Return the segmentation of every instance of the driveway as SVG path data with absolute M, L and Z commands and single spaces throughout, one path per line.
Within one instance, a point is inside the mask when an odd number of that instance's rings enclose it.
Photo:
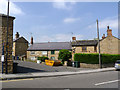
M 33 62 L 23 61 L 15 60 L 13 61 L 18 63 L 17 72 L 20 73 L 26 73 L 39 72 L 76 72 L 82 70 L 89 70 L 91 69 L 85 68 L 77 68 L 66 66 L 49 66 L 42 64 L 38 64 Z

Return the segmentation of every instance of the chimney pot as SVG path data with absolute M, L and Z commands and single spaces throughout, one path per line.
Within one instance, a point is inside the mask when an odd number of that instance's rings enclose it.
M 107 29 L 109 29 L 109 26 L 107 26 Z
M 15 37 L 15 39 L 19 38 L 19 34 L 20 33 L 16 32 Z
M 102 39 L 106 38 L 105 37 L 105 34 L 103 34 Z
M 72 37 L 72 40 L 75 41 L 76 41 L 76 37 Z
M 112 29 L 109 29 L 109 26 L 107 26 L 107 36 L 112 36 Z
M 33 37 L 31 37 L 31 46 L 33 43 Z

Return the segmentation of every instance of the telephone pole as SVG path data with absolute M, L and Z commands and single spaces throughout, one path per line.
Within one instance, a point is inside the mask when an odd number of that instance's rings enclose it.
M 99 57 L 99 68 L 102 69 L 102 65 L 101 58 L 100 49 L 100 45 L 99 32 L 99 27 L 98 18 L 97 20 L 97 31 L 98 41 L 98 45 Z

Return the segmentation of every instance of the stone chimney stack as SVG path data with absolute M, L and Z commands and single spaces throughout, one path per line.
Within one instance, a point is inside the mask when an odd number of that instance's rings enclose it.
M 105 37 L 105 34 L 103 34 L 102 39 L 106 38 Z
M 30 43 L 32 46 L 33 42 L 33 37 L 31 37 L 31 43 Z
M 20 33 L 16 32 L 15 37 L 15 39 L 19 38 L 19 34 Z
M 76 37 L 72 37 L 72 41 L 76 41 Z
M 109 26 L 107 26 L 107 36 L 112 36 L 112 29 L 109 29 Z

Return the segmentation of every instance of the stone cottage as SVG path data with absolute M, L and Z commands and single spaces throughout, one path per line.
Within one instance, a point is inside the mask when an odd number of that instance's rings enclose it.
M 120 47 L 120 39 L 112 35 L 112 29 L 109 29 L 109 25 L 107 28 L 107 35 L 105 38 L 105 34 L 103 34 L 102 39 L 100 41 L 100 49 L 101 53 L 110 54 L 120 54 L 120 51 L 118 47 Z M 75 53 L 98 53 L 98 40 L 77 40 L 75 39 L 72 43 L 72 48 L 74 52 L 75 50 Z
M 58 57 L 59 50 L 63 49 L 67 49 L 71 51 L 72 51 L 72 60 L 74 60 L 74 54 L 77 53 L 98 53 L 98 40 L 76 40 L 76 37 L 72 37 L 72 42 L 56 42 L 40 43 L 33 43 L 33 41 L 32 42 L 31 46 L 28 48 L 27 53 L 27 58 L 30 59 L 34 60 L 37 59 L 38 56 L 47 56 L 51 59 L 56 59 L 57 61 Z M 120 54 L 120 51 L 118 47 L 120 47 L 120 39 L 119 39 L 116 37 L 112 35 L 112 30 L 108 28 L 110 27 L 108 25 L 107 30 L 107 35 L 105 38 L 105 34 L 103 34 L 102 39 L 100 41 L 100 49 L 101 53 L 110 54 Z M 32 39 L 33 40 L 33 37 Z
M 15 35 L 15 39 L 13 41 L 13 53 L 12 53 L 15 58 L 13 59 L 17 59 L 18 56 L 20 59 L 25 59 L 27 55 L 28 43 L 28 42 L 24 37 L 20 37 L 19 33 L 17 32 Z
M 120 48 L 119 50 L 120 44 L 120 39 L 112 35 L 112 29 L 109 29 L 109 25 L 107 28 L 107 34 L 106 38 L 104 34 L 102 38 L 100 41 L 100 46 L 101 50 L 100 48 L 101 52 L 101 53 L 110 54 L 120 54 Z
M 54 60 L 58 60 L 58 58 L 59 50 L 64 49 L 71 50 L 69 51 L 73 50 L 71 48 L 71 43 L 69 42 L 53 42 L 39 43 L 33 43 L 33 41 L 30 42 L 32 42 L 30 46 L 27 50 L 27 58 L 31 60 L 37 60 L 37 57 L 45 56 L 49 58 L 50 59 Z M 34 38 L 30 39 L 33 40 L 33 39 Z
M 9 16 L 9 25 L 8 32 L 8 36 L 7 35 L 7 15 L 1 14 L 0 15 L 0 57 L 1 57 L 3 45 L 4 45 L 4 57 L 5 55 L 4 59 L 5 61 L 4 62 L 3 71 L 5 74 L 6 68 L 8 73 L 13 73 L 13 66 L 12 53 L 13 39 L 13 22 L 15 18 L 16 17 Z M 5 64 L 6 60 L 6 46 L 7 48 L 8 53 L 7 56 L 7 64 Z M 8 37 L 8 43 L 9 44 L 6 44 L 7 40 Z M 7 67 L 7 68 L 4 67 L 8 66 Z

